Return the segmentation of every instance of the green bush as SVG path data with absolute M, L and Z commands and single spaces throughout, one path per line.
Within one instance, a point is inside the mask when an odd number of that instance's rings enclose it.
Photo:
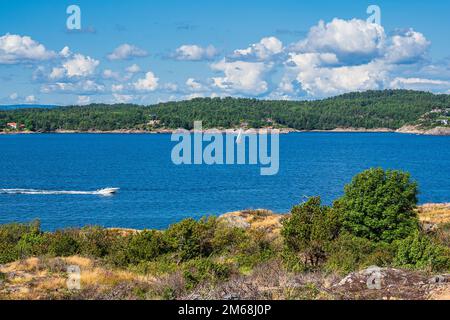
M 267 233 L 262 230 L 243 230 L 246 236 L 234 247 L 232 257 L 242 272 L 246 273 L 251 271 L 256 266 L 278 256 L 277 252 L 278 248 L 272 239 L 268 238 Z
M 440 271 L 446 271 L 450 270 L 450 248 L 441 245 L 436 243 L 428 236 L 417 231 L 405 239 L 398 242 L 398 251 L 395 260 L 395 264 L 400 267 L 406 268 L 417 269 L 439 272 Z
M 46 245 L 47 245 L 46 236 L 41 233 L 34 233 L 30 233 L 24 234 L 18 242 L 16 246 L 17 251 L 20 257 L 23 258 L 45 254 L 47 250 Z
M 3 264 L 7 263 L 12 262 L 19 259 L 20 255 L 18 251 L 16 246 L 12 244 L 4 242 L 0 242 L 0 264 Z
M 326 206 L 322 206 L 320 197 L 310 198 L 306 203 L 294 207 L 291 211 L 291 217 L 283 223 L 282 234 L 286 248 L 290 251 L 296 253 L 300 253 L 304 258 L 304 264 L 309 265 L 316 266 L 325 260 L 326 256 L 327 248 L 331 243 L 339 234 L 340 226 L 339 218 L 334 210 Z
M 144 231 L 140 233 L 132 236 L 130 240 L 126 249 L 129 257 L 128 261 L 132 264 L 137 264 L 144 261 L 151 261 L 159 256 L 168 252 L 169 248 L 168 244 L 165 240 L 162 232 L 158 231 Z
M 130 256 L 128 250 L 129 244 L 133 236 L 124 236 L 122 237 L 117 237 L 117 239 L 111 243 L 111 246 L 108 254 L 105 258 L 106 262 L 116 267 L 126 267 L 130 265 Z
M 277 255 L 272 248 L 264 248 L 266 249 L 261 249 L 251 253 L 240 253 L 236 254 L 236 262 L 238 266 L 243 273 L 250 271 L 255 267 L 260 264 L 268 261 L 277 257 Z
M 26 243 L 28 238 L 31 242 L 35 236 L 40 234 L 40 221 L 33 221 L 33 222 L 26 224 L 13 223 L 11 224 L 0 225 L 0 264 L 8 263 L 19 259 L 30 253 L 28 251 L 32 251 L 35 249 L 31 249 L 31 243 Z M 22 238 L 26 239 L 19 245 L 18 245 Z
M 183 274 L 185 281 L 187 290 L 195 288 L 198 284 L 205 283 L 217 284 L 219 281 L 223 281 L 229 278 L 232 272 L 232 268 L 228 264 L 218 263 L 213 261 L 209 258 L 200 258 L 196 259 L 193 259 L 187 262 L 183 266 Z
M 164 255 L 159 257 L 153 261 L 142 261 L 136 265 L 129 266 L 129 270 L 145 275 L 160 276 L 175 272 L 180 268 L 170 255 Z
M 180 222 L 169 227 L 167 231 L 164 232 L 164 240 L 169 246 L 170 250 L 176 252 L 181 262 L 196 258 L 209 256 L 213 251 L 212 240 L 214 237 L 215 230 L 217 226 L 217 221 L 214 217 L 197 221 L 193 219 L 187 219 Z
M 326 271 L 335 272 L 344 275 L 360 269 L 375 265 L 381 267 L 390 266 L 395 256 L 395 245 L 381 242 L 377 243 L 364 238 L 360 238 L 344 232 L 332 244 L 329 248 L 329 255 L 324 267 Z
M 248 232 L 241 228 L 237 228 L 231 227 L 224 223 L 220 223 L 215 230 L 214 235 L 211 241 L 211 245 L 213 249 L 213 254 L 235 253 L 238 249 L 238 247 L 244 243 L 247 243 L 249 240 Z
M 117 241 L 118 236 L 114 234 L 110 231 L 106 229 L 99 227 L 86 227 L 81 229 L 79 233 L 79 237 L 78 241 L 80 254 L 90 257 L 101 258 L 107 256 L 110 252 L 114 242 Z
M 65 257 L 75 255 L 79 253 L 80 246 L 78 240 L 78 235 L 76 230 L 66 230 L 62 231 L 57 231 L 53 233 L 47 235 L 46 241 L 48 241 L 48 254 L 52 256 L 59 257 Z
M 380 168 L 375 169 L 370 169 L 361 173 L 354 177 L 351 183 L 345 187 L 345 193 L 343 197 L 335 202 L 334 208 L 342 214 L 344 229 L 358 237 L 362 237 L 376 242 L 380 241 L 391 242 L 395 240 L 402 239 L 418 229 L 418 219 L 415 210 L 417 203 L 417 184 L 411 181 L 409 174 L 398 171 L 385 171 Z
M 37 220 L 30 223 L 26 224 L 15 223 L 0 225 L 0 242 L 4 243 L 15 244 L 21 239 L 23 235 L 30 233 L 40 233 L 40 222 L 41 221 Z

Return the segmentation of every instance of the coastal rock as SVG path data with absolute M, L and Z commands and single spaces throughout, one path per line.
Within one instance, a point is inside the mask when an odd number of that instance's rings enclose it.
M 450 134 L 450 127 L 437 127 L 430 129 L 421 129 L 420 127 L 412 125 L 406 125 L 396 131 L 398 133 L 414 134 L 421 135 L 426 135 L 445 136 L 449 136 Z
M 351 273 L 332 287 L 332 291 L 343 299 L 376 299 L 380 300 L 405 299 L 422 299 L 427 296 L 431 288 L 428 284 L 429 282 L 426 276 L 420 273 L 390 268 L 381 268 L 374 266 L 357 272 Z
M 290 215 L 281 214 L 277 214 L 273 212 L 268 210 L 259 209 L 257 210 L 249 210 L 239 211 L 227 213 L 219 217 L 219 220 L 224 222 L 230 225 L 230 226 L 245 229 L 250 229 L 262 231 L 266 233 L 267 235 L 275 237 L 279 235 L 281 231 L 282 225 L 282 221 Z
M 251 225 L 246 220 L 244 217 L 233 215 L 225 215 L 221 217 L 221 221 L 222 221 L 228 224 L 230 227 L 244 229 L 249 229 Z

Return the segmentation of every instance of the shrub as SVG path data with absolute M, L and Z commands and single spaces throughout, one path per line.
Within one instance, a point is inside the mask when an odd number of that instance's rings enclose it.
M 87 227 L 80 230 L 79 239 L 79 250 L 81 254 L 87 256 L 100 258 L 104 257 L 108 255 L 113 245 L 113 241 L 117 241 L 117 235 L 115 235 L 110 231 L 100 227 Z
M 217 254 L 224 253 L 235 253 L 240 245 L 249 241 L 248 233 L 244 229 L 240 228 L 231 227 L 226 224 L 222 223 L 216 227 L 211 243 L 213 249 L 213 253 Z
M 377 243 L 364 238 L 360 238 L 344 232 L 333 243 L 329 248 L 329 255 L 324 267 L 326 271 L 335 272 L 344 275 L 354 271 L 374 265 L 381 267 L 389 266 L 392 262 L 395 256 L 395 245 L 381 242 Z
M 14 223 L 10 224 L 0 225 L 0 264 L 8 263 L 22 258 L 24 254 L 29 254 L 29 252 L 23 252 L 26 251 L 32 251 L 30 247 L 26 242 L 26 239 L 21 245 L 25 247 L 18 246 L 19 241 L 23 238 L 28 238 L 31 242 L 34 235 L 40 234 L 40 222 L 37 220 L 28 224 L 24 224 Z
M 22 238 L 22 236 L 28 233 L 40 233 L 40 220 L 36 220 L 32 222 L 27 224 L 12 223 L 10 224 L 0 225 L 0 242 L 4 243 L 15 244 Z
M 188 290 L 195 288 L 198 284 L 205 283 L 217 284 L 219 281 L 223 281 L 229 278 L 232 272 L 232 268 L 228 264 L 218 263 L 213 261 L 209 258 L 200 258 L 198 259 L 194 259 L 189 261 L 184 264 L 183 269 L 184 269 L 183 274 L 185 280 L 186 286 Z
M 73 230 L 66 230 L 64 231 L 57 231 L 51 234 L 48 234 L 46 241 L 48 241 L 48 254 L 57 257 L 65 257 L 75 255 L 79 253 L 79 243 L 77 240 L 77 231 Z
M 365 171 L 353 178 L 352 182 L 345 187 L 345 193 L 343 197 L 335 202 L 334 206 L 336 210 L 341 212 L 343 219 L 343 228 L 358 237 L 362 237 L 375 241 L 380 241 L 391 242 L 398 239 L 402 239 L 418 229 L 418 219 L 415 210 L 417 202 L 417 184 L 411 181 L 409 174 L 398 171 L 387 171 L 379 168 Z
M 123 237 L 119 237 L 114 241 L 112 242 L 111 247 L 109 253 L 106 257 L 106 262 L 111 264 L 117 267 L 127 267 L 130 263 L 130 255 L 128 254 L 128 250 L 129 244 L 133 236 L 125 236 Z
M 18 251 L 16 246 L 12 244 L 4 242 L 0 242 L 0 264 L 4 264 L 7 263 L 12 262 L 19 259 L 20 255 Z
M 267 233 L 262 230 L 247 230 L 245 232 L 246 236 L 234 249 L 233 257 L 241 270 L 244 273 L 250 272 L 256 265 L 266 262 L 277 256 L 277 249 L 272 240 L 267 237 Z
M 449 248 L 433 242 L 431 238 L 417 231 L 405 239 L 398 242 L 398 251 L 395 260 L 395 264 L 400 267 L 415 269 L 423 269 L 437 272 L 442 271 L 446 271 L 450 269 L 450 250 Z
M 46 244 L 47 244 L 45 235 L 40 233 L 36 233 L 28 233 L 24 234 L 18 242 L 16 246 L 17 251 L 20 257 L 25 258 L 25 257 L 42 255 L 42 254 L 46 253 Z
M 143 261 L 151 261 L 168 251 L 169 247 L 164 238 L 163 234 L 158 231 L 144 231 L 140 233 L 132 236 L 130 240 L 126 249 L 129 263 L 133 264 L 137 264 Z
M 138 265 L 133 265 L 129 267 L 130 270 L 145 275 L 160 276 L 169 274 L 178 270 L 178 266 L 170 255 L 159 256 L 155 261 L 143 261 L 137 264 Z
M 326 251 L 331 242 L 338 236 L 340 227 L 339 219 L 335 212 L 331 208 L 321 205 L 321 201 L 320 197 L 315 197 L 309 199 L 306 203 L 296 206 L 292 209 L 290 219 L 285 220 L 283 224 L 282 234 L 286 248 L 291 252 L 300 253 L 304 256 L 304 264 L 309 265 L 316 266 L 324 260 L 326 256 Z
M 209 218 L 196 221 L 193 219 L 188 219 L 184 220 L 179 223 L 170 226 L 168 230 L 164 232 L 164 238 L 170 249 L 176 252 L 182 262 L 183 261 L 200 257 L 208 257 L 213 251 L 212 241 L 217 223 L 216 218 Z

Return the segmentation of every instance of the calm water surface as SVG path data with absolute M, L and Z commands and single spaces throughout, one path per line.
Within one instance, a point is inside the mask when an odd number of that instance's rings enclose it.
M 120 193 L 113 197 L 102 197 L 92 194 L 62 194 L 57 195 L 9 194 L 0 192 L 0 223 L 18 221 L 23 222 L 39 218 L 44 228 L 51 231 L 57 228 L 96 225 L 108 227 L 149 228 L 163 228 L 186 217 L 198 217 L 249 208 L 265 208 L 284 213 L 307 196 L 320 195 L 326 203 L 330 203 L 342 194 L 343 187 L 358 172 L 371 167 L 378 167 L 408 170 L 420 184 L 420 202 L 450 202 L 450 137 L 419 136 L 385 133 L 297 133 L 280 136 L 280 170 L 277 176 L 260 176 L 259 166 L 175 166 L 171 161 L 171 151 L 175 143 L 170 141 L 170 135 L 6 135 L 0 136 L 0 189 L 26 189 L 64 191 L 92 191 L 107 187 L 120 187 Z

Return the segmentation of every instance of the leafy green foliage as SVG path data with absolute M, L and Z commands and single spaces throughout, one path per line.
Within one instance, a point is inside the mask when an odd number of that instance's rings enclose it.
M 401 267 L 415 269 L 419 269 L 431 271 L 442 271 L 450 269 L 450 248 L 433 242 L 431 238 L 417 231 L 416 231 L 405 239 L 398 242 L 398 251 L 395 260 L 395 264 Z
M 300 252 L 305 255 L 305 264 L 316 266 L 326 258 L 326 254 L 327 248 L 334 239 L 338 236 L 340 227 L 339 219 L 335 211 L 328 207 L 322 206 L 320 197 L 313 197 L 303 204 L 294 207 L 291 211 L 291 218 L 285 221 L 283 225 L 282 234 L 284 238 L 285 244 L 289 251 Z
M 144 231 L 136 235 L 132 236 L 127 248 L 128 260 L 130 264 L 137 264 L 143 261 L 151 261 L 155 259 L 159 256 L 167 252 L 168 252 L 169 248 L 167 243 L 164 238 L 162 233 L 158 231 Z
M 48 247 L 48 254 L 52 256 L 59 257 L 65 257 L 74 255 L 79 253 L 79 248 L 78 235 L 76 230 L 66 230 L 62 231 L 57 231 L 54 233 L 47 235 Z
M 215 262 L 209 258 L 199 258 L 188 261 L 184 266 L 184 270 L 183 274 L 186 284 L 187 289 L 191 289 L 200 284 L 204 282 L 214 283 L 225 280 L 231 275 L 231 269 L 229 265 Z
M 33 241 L 31 238 L 40 234 L 40 221 L 35 221 L 28 224 L 20 224 L 16 223 L 3 225 L 0 225 L 0 264 L 11 262 L 18 259 L 31 252 L 27 252 L 27 250 L 32 251 L 35 249 L 30 249 L 31 245 L 30 246 L 26 245 L 25 241 L 20 244 L 19 243 L 22 238 L 29 235 L 31 243 Z
M 184 261 L 198 257 L 207 257 L 213 252 L 212 241 L 217 223 L 216 218 L 210 218 L 197 221 L 193 219 L 186 219 L 179 223 L 170 226 L 164 234 L 164 238 L 171 250 L 176 252 L 180 260 Z
M 79 249 L 80 253 L 86 256 L 95 257 L 103 257 L 107 256 L 110 252 L 113 244 L 116 240 L 117 236 L 108 230 L 100 227 L 84 227 L 80 232 L 79 236 L 77 240 L 79 244 Z
M 365 171 L 355 177 L 350 184 L 345 187 L 345 193 L 343 197 L 334 203 L 334 208 L 342 214 L 343 228 L 358 237 L 362 237 L 374 241 L 380 241 L 391 242 L 398 239 L 403 239 L 414 231 L 418 229 L 418 219 L 415 210 L 417 203 L 417 184 L 411 181 L 409 174 L 398 171 L 385 171 L 380 168 Z
M 344 232 L 332 244 L 329 248 L 329 255 L 324 268 L 328 271 L 336 272 L 343 275 L 347 274 L 352 271 L 368 267 L 374 265 L 381 267 L 385 267 L 391 265 L 396 253 L 396 247 L 395 245 L 382 242 L 374 242 L 364 238 L 360 238 Z

